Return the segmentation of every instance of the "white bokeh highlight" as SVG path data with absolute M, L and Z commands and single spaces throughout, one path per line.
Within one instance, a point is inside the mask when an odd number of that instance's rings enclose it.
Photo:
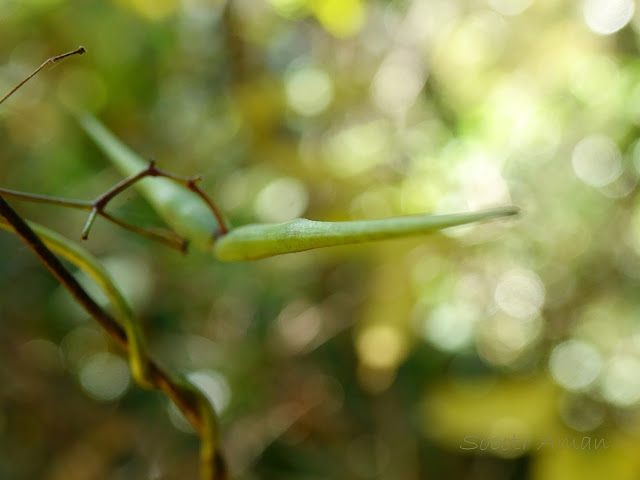
M 603 363 L 600 353 L 591 344 L 578 340 L 569 340 L 556 346 L 551 353 L 549 360 L 549 368 L 552 376 L 557 383 L 563 387 L 569 390 L 578 392 L 587 390 L 596 380 L 602 369 Z
M 589 29 L 598 34 L 602 35 L 606 35 L 614 33 L 626 26 L 632 18 L 635 10 L 635 5 L 634 0 L 585 0 L 583 10 L 584 19 Z
M 539 315 L 545 299 L 545 289 L 543 284 L 537 274 L 530 270 L 522 269 L 515 269 L 505 273 L 500 277 L 495 291 L 494 298 L 499 308 L 509 315 L 516 318 L 523 319 L 531 318 Z
M 581 140 L 574 148 L 571 159 L 574 172 L 577 177 L 585 183 L 594 187 L 603 187 L 615 181 L 623 173 L 622 158 L 620 151 L 612 139 L 604 135 L 592 135 Z

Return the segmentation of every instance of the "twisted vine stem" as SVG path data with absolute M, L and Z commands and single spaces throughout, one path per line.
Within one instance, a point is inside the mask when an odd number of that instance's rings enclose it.
M 139 385 L 147 389 L 161 390 L 168 395 L 184 415 L 201 438 L 201 479 L 206 480 L 223 480 L 227 478 L 226 468 L 220 451 L 218 422 L 214 411 L 208 398 L 195 386 L 186 379 L 173 376 L 168 373 L 149 357 L 141 330 L 130 308 L 102 265 L 86 251 L 78 246 L 72 246 L 66 239 L 43 227 L 34 224 L 33 228 L 15 212 L 2 196 L 0 196 L 0 214 L 4 219 L 0 226 L 17 234 L 75 299 L 128 353 L 130 367 L 134 378 Z M 86 273 L 104 290 L 121 318 L 120 322 L 98 305 L 55 255 L 54 251 Z M 42 240 L 34 230 L 38 230 Z
M 218 420 L 211 402 L 201 390 L 187 379 L 169 374 L 150 357 L 146 348 L 143 333 L 134 314 L 107 272 L 97 259 L 80 247 L 54 232 L 36 224 L 25 221 L 9 204 L 2 195 L 44 203 L 51 203 L 89 210 L 90 215 L 82 234 L 85 239 L 96 215 L 100 215 L 125 228 L 173 246 L 179 243 L 181 249 L 186 248 L 186 243 L 170 235 L 160 235 L 121 221 L 104 212 L 105 205 L 115 196 L 142 178 L 149 176 L 163 176 L 178 182 L 198 194 L 209 206 L 220 223 L 223 234 L 227 231 L 219 213 L 208 197 L 195 185 L 199 177 L 183 178 L 157 169 L 152 161 L 145 170 L 120 182 L 93 202 L 82 202 L 28 194 L 0 188 L 0 228 L 13 232 L 29 247 L 54 276 L 70 293 L 74 298 L 117 342 L 128 354 L 129 363 L 133 378 L 143 388 L 163 391 L 175 404 L 184 415 L 201 439 L 200 457 L 201 465 L 201 479 L 206 480 L 225 480 L 229 477 L 220 449 Z M 119 321 L 97 304 L 58 258 L 56 253 L 83 271 L 102 288 L 116 311 Z M 82 46 L 75 50 L 48 59 L 0 100 L 0 105 L 49 63 L 55 63 L 72 55 L 82 54 L 86 51 Z

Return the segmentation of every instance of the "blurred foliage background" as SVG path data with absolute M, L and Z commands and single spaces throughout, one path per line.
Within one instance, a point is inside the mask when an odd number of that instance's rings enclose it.
M 301 216 L 321 220 L 344 220 L 426 212 L 456 212 L 514 203 L 523 209 L 519 219 L 453 230 L 437 236 L 301 253 L 252 263 L 222 264 L 195 250 L 186 257 L 99 221 L 85 246 L 100 257 L 122 287 L 145 326 L 155 357 L 169 368 L 186 373 L 210 394 L 222 417 L 225 452 L 235 478 L 290 479 L 566 479 L 638 478 L 640 438 L 640 207 L 638 203 L 640 99 L 639 18 L 633 0 L 229 0 L 116 0 L 110 1 L 0 0 L 0 93 L 6 92 L 48 57 L 85 45 L 89 53 L 47 69 L 0 108 L 0 185 L 12 189 L 82 199 L 94 198 L 120 179 L 66 111 L 68 105 L 88 108 L 139 154 L 156 158 L 160 167 L 181 175 L 204 174 L 203 185 L 233 224 L 282 221 Z M 132 386 L 125 360 L 112 342 L 94 325 L 15 237 L 2 233 L 0 245 L 0 479 L 197 479 L 197 439 L 164 397 Z M 26 216 L 78 240 L 85 216 L 77 212 L 12 202 Z M 127 192 L 116 207 L 118 213 L 143 225 L 157 220 L 134 192 Z

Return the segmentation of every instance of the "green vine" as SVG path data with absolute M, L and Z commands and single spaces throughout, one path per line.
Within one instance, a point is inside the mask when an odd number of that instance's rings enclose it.
M 151 359 L 145 346 L 144 335 L 136 317 L 108 273 L 97 259 L 83 248 L 60 235 L 42 226 L 24 220 L 6 201 L 3 194 L 33 201 L 33 195 L 4 190 L 0 192 L 0 227 L 17 235 L 32 251 L 74 298 L 127 352 L 133 378 L 142 388 L 163 391 L 175 404 L 184 415 L 200 437 L 201 476 L 202 480 L 221 480 L 227 478 L 226 466 L 220 450 L 219 429 L 217 417 L 209 399 L 201 390 L 187 379 L 168 373 Z M 93 202 L 76 202 L 83 210 L 88 206 L 93 216 L 101 212 L 111 198 L 144 176 L 164 176 L 180 182 L 194 183 L 193 179 L 184 179 L 156 170 L 153 164 L 134 178 L 123 181 Z M 116 313 L 117 320 L 96 303 L 58 258 L 55 253 L 85 273 L 104 291 Z M 53 63 L 74 54 L 84 53 L 85 49 L 81 47 L 76 50 L 47 60 L 35 71 L 7 94 L 0 102 L 4 101 L 49 63 Z M 36 196 L 35 201 L 43 201 L 48 197 Z M 62 201 L 54 203 L 70 206 L 68 202 Z M 91 216 L 85 231 L 90 227 Z

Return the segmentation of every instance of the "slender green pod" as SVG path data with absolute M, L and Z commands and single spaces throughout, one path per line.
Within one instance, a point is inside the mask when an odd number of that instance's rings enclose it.
M 446 228 L 499 217 L 515 215 L 519 209 L 513 206 L 468 213 L 445 215 L 418 215 L 395 217 L 385 219 L 344 222 L 322 222 L 303 219 L 297 219 L 286 223 L 246 225 L 221 235 L 221 227 L 203 200 L 192 192 L 163 178 L 141 180 L 140 185 L 143 193 L 161 216 L 175 231 L 200 248 L 212 252 L 216 258 L 225 261 L 235 261 L 254 260 L 277 255 L 325 247 L 360 243 L 429 233 Z M 78 116 L 84 129 L 120 170 L 125 175 L 135 175 L 146 167 L 146 163 L 124 145 L 97 120 L 88 114 Z
M 225 261 L 235 261 L 254 260 L 281 254 L 303 251 L 317 248 L 361 243 L 430 233 L 442 229 L 503 216 L 513 215 L 518 212 L 518 207 L 506 207 L 497 209 L 461 214 L 439 215 L 418 215 L 395 217 L 385 219 L 341 222 L 325 222 L 297 219 L 286 223 L 266 225 L 257 224 L 238 227 L 219 239 L 214 246 L 214 255 L 219 259 Z

